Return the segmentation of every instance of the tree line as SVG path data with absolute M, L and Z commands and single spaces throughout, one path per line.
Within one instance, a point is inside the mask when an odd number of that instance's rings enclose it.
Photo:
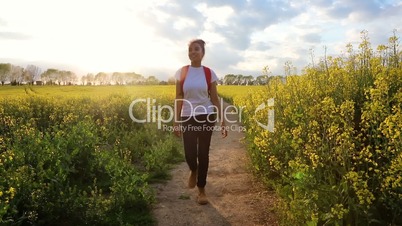
M 122 85 L 145 84 L 149 85 L 166 84 L 169 82 L 160 81 L 154 76 L 144 77 L 143 75 L 132 72 L 115 72 L 111 73 L 100 72 L 96 74 L 89 73 L 80 77 L 71 71 L 61 70 L 50 68 L 44 71 L 36 65 L 27 65 L 25 68 L 8 63 L 0 63 L 0 83 L 3 85 L 7 84 L 16 85 L 26 84 L 33 85 L 100 85 Z
M 133 72 L 116 72 L 110 73 L 100 72 L 96 74 L 90 73 L 79 77 L 74 73 L 75 72 L 50 68 L 44 71 L 36 65 L 29 65 L 25 67 L 18 66 L 8 63 L 0 63 L 0 81 L 1 85 L 9 84 L 14 85 L 28 84 L 31 85 L 158 85 L 175 84 L 175 81 L 174 77 L 169 77 L 167 81 L 160 81 L 154 76 L 144 77 L 143 75 Z M 233 74 L 227 74 L 217 82 L 221 85 L 264 85 L 268 83 L 271 78 L 278 77 L 284 80 L 284 76 L 273 76 L 269 71 L 268 67 L 264 67 L 262 75 L 255 77 L 251 75 Z M 285 72 L 289 72 L 292 66 L 288 61 L 285 65 Z

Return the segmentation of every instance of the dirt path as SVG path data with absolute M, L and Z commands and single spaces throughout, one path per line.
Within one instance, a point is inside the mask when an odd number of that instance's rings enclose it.
M 210 162 L 206 188 L 206 192 L 210 203 L 207 205 L 201 205 L 197 204 L 196 199 L 198 193 L 197 188 L 191 189 L 187 189 L 187 181 L 189 174 L 188 165 L 184 162 L 177 166 L 172 172 L 172 179 L 165 184 L 159 184 L 155 185 L 157 193 L 157 202 L 153 209 L 153 213 L 160 226 L 202 225 L 209 226 L 239 225 L 244 226 L 268 225 L 273 226 L 278 225 L 273 209 L 275 202 L 275 196 L 270 192 L 264 191 L 259 183 L 254 181 L 252 173 L 248 170 L 249 162 L 246 152 L 246 148 L 242 141 L 244 138 L 244 133 L 230 130 L 226 138 L 222 139 L 219 132 L 214 132 L 211 143 L 210 156 Z M 238 123 L 227 124 L 233 128 L 242 128 Z

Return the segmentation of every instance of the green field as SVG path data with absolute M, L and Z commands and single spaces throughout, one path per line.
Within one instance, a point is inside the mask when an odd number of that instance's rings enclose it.
M 156 123 L 135 123 L 130 116 L 129 107 L 132 101 L 139 98 L 144 99 L 148 98 L 155 99 L 155 105 L 172 105 L 174 98 L 174 86 L 106 86 L 102 87 L 76 86 L 1 86 L 0 92 L 0 224 L 18 225 L 22 224 L 43 225 L 51 225 L 57 222 L 63 225 L 152 225 L 155 221 L 149 211 L 149 205 L 154 202 L 154 195 L 149 183 L 168 178 L 168 169 L 177 162 L 183 161 L 181 142 L 168 131 L 158 129 Z M 137 118 L 146 118 L 148 108 L 145 102 L 132 107 L 132 115 Z
M 0 86 L 0 208 L 1 224 L 17 225 L 22 224 L 49 225 L 55 222 L 60 222 L 65 225 L 117 225 L 148 225 L 153 225 L 155 222 L 148 209 L 154 201 L 154 195 L 149 183 L 169 178 L 168 171 L 172 165 L 183 160 L 181 140 L 173 136 L 172 132 L 158 128 L 157 119 L 149 123 L 134 123 L 131 116 L 145 120 L 149 110 L 156 110 L 151 116 L 168 118 L 171 112 L 156 111 L 162 105 L 172 106 L 175 98 L 175 86 Z M 230 95 L 247 95 L 251 88 L 218 86 L 219 91 L 231 99 Z M 149 100 L 155 102 L 141 102 L 132 107 L 132 116 L 129 111 L 130 104 L 136 99 Z
M 248 86 L 228 85 L 222 85 L 217 87 L 219 95 L 225 100 L 232 103 L 236 98 L 242 98 L 250 95 L 256 92 L 261 91 L 266 89 L 266 86 Z
M 6 85 L 4 86 L 0 86 L 0 97 L 11 97 L 32 95 L 45 96 L 73 96 L 75 97 L 79 96 L 102 97 L 114 94 L 125 95 L 132 95 L 136 96 L 139 95 L 143 96 L 159 94 L 168 96 L 174 98 L 175 94 L 175 85 L 166 85 L 144 86 L 140 85 L 136 86 L 12 86 Z M 263 86 L 248 86 L 226 85 L 217 86 L 219 95 L 225 98 L 230 98 L 247 95 L 261 89 L 267 88 Z
M 174 98 L 175 92 L 175 87 L 167 85 L 165 86 L 161 86 L 157 85 L 153 86 L 87 86 L 9 86 L 0 86 L 0 97 L 18 97 L 30 95 L 45 96 L 81 97 L 83 96 L 88 97 L 103 97 L 111 95 L 119 95 L 140 96 L 157 95 L 166 96 Z

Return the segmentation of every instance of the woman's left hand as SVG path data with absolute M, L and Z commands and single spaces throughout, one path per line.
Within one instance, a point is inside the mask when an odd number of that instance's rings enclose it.
M 225 125 L 225 123 L 221 123 L 221 130 L 222 138 L 223 138 L 227 137 L 228 133 L 227 128 Z

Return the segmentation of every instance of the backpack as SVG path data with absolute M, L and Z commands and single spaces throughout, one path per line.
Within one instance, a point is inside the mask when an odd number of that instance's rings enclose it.
M 185 81 L 189 68 L 189 65 L 185 65 L 187 66 L 183 66 L 181 70 L 180 81 L 181 89 L 183 93 L 184 80 Z M 205 76 L 208 88 L 208 94 L 210 94 L 211 82 L 211 71 L 209 67 L 203 66 Z

